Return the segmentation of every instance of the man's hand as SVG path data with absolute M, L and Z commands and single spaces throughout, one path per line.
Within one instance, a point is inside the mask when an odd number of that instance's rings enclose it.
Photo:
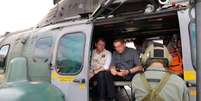
M 106 71 L 105 70 L 104 68 L 100 68 L 96 70 L 95 69 L 94 73 L 97 74 L 102 71 Z
M 115 68 L 111 68 L 111 70 L 110 70 L 112 75 L 115 76 L 116 76 L 118 72 L 117 72 Z
M 89 72 L 89 79 L 91 79 L 95 74 L 93 69 L 90 69 Z
M 129 73 L 129 71 L 127 70 L 119 70 L 121 71 L 117 72 L 116 76 L 117 75 L 121 77 L 124 77 L 128 75 Z
M 128 75 L 129 73 L 129 71 L 127 70 L 120 70 L 120 76 L 122 76 L 123 77 Z
M 102 71 L 105 71 L 105 69 L 101 67 L 93 69 L 91 69 L 89 71 L 89 78 L 91 78 L 96 74 L 97 74 Z

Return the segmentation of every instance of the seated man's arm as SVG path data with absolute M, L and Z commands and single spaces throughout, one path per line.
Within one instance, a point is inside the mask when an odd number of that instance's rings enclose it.
M 134 62 L 134 64 L 135 66 L 128 71 L 131 73 L 135 73 L 141 71 L 145 70 L 144 69 L 141 65 L 139 57 L 137 51 L 133 51 L 132 57 Z
M 136 66 L 132 68 L 128 71 L 133 74 L 141 71 L 144 71 L 144 68 L 141 66 Z

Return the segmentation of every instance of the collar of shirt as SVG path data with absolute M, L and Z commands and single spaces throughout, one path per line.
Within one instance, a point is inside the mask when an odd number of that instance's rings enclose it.
M 105 48 L 102 52 L 98 53 L 96 50 L 96 48 L 93 53 L 95 53 L 93 54 L 97 56 L 101 56 L 106 52 Z
M 128 50 L 128 47 L 126 47 L 124 51 L 121 53 L 115 52 L 119 55 L 125 54 Z
M 150 71 L 165 71 L 163 72 L 167 71 L 164 67 L 149 67 L 145 70 Z

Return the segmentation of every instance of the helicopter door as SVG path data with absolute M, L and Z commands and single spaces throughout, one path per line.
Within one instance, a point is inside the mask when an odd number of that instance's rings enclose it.
M 60 35 L 56 42 L 56 45 L 54 51 L 53 61 L 53 65 L 51 68 L 51 81 L 53 85 L 54 85 L 62 91 L 65 96 L 65 100 L 68 101 L 89 101 L 88 98 L 88 71 L 90 44 L 90 37 L 92 29 L 92 25 L 86 24 L 83 25 L 73 26 L 65 28 L 57 35 Z

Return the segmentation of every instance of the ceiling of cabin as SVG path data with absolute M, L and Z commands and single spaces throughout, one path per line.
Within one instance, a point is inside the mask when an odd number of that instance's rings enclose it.
M 95 23 L 96 26 L 95 29 L 97 35 L 100 34 L 98 35 L 109 37 L 108 34 L 110 34 L 110 36 L 115 36 L 128 37 L 141 36 L 146 37 L 146 35 L 150 36 L 151 35 L 155 35 L 162 34 L 160 35 L 177 33 L 179 32 L 179 28 L 177 14 L 175 11 L 170 11 L 172 12 L 165 12 L 152 15 L 150 13 L 149 15 L 143 14 L 136 15 L 130 16 L 125 17 L 113 18 L 98 20 Z

